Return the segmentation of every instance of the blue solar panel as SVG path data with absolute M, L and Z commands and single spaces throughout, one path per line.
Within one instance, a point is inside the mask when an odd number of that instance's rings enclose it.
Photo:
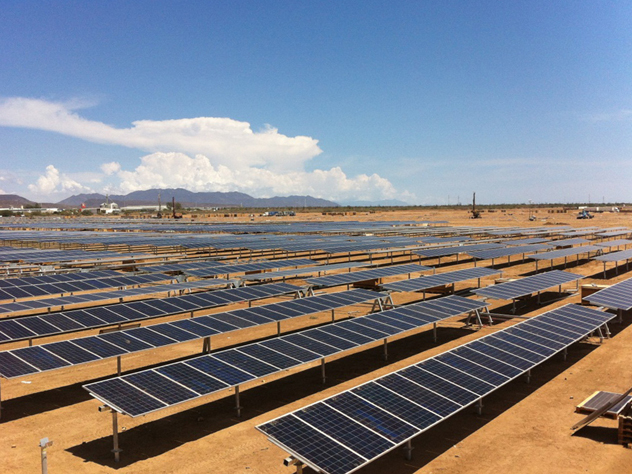
M 311 329 L 313 330 L 304 331 L 300 334 L 315 340 L 334 347 L 340 350 L 346 350 L 357 346 L 358 345 L 350 341 L 333 335 L 327 332 L 322 331 L 319 329 Z
M 305 453 L 305 457 L 310 459 L 310 463 L 317 469 L 332 474 L 344 474 L 358 467 L 364 463 L 365 459 L 339 444 L 326 435 L 311 427 L 296 417 L 286 417 L 269 423 L 263 430 L 267 435 L 272 436 L 282 444 L 296 445 L 301 453 Z
M 14 350 L 11 353 L 42 371 L 58 368 L 70 365 L 70 363 L 58 357 L 39 346 L 35 346 Z
M 239 348 L 239 352 L 241 352 L 259 360 L 263 360 L 281 369 L 286 369 L 301 364 L 302 362 L 266 347 L 259 344 L 252 344 Z
M 290 343 L 282 339 L 271 339 L 260 343 L 260 345 L 302 362 L 303 363 L 309 362 L 320 358 L 320 355 L 316 353 Z
M 366 400 L 392 414 L 404 420 L 419 429 L 423 429 L 439 421 L 440 416 L 420 406 L 385 388 L 374 382 L 369 382 L 350 391 L 352 393 Z
M 228 387 L 227 384 L 207 375 L 200 371 L 184 363 L 178 363 L 156 368 L 156 372 L 182 385 L 199 394 L 208 394 L 222 389 Z
M 279 368 L 236 350 L 231 350 L 223 351 L 211 356 L 217 359 L 232 366 L 243 370 L 258 377 L 262 377 L 271 373 L 277 372 Z
M 297 417 L 306 423 L 322 432 L 325 432 L 340 443 L 366 458 L 372 457 L 394 446 L 394 443 L 382 437 L 370 429 L 359 423 L 349 422 L 349 419 L 332 408 L 323 404 L 308 407 L 300 413 Z
M 23 375 L 35 373 L 39 371 L 36 367 L 27 363 L 19 358 L 8 352 L 0 352 L 0 375 L 7 378 L 16 377 Z
M 172 404 L 181 402 L 195 397 L 196 393 L 176 383 L 152 370 L 133 374 L 123 377 L 124 381 L 138 388 L 144 392 L 149 394 L 166 404 Z
M 110 406 L 130 415 L 135 416 L 157 410 L 166 406 L 164 403 L 124 381 L 121 379 L 112 379 L 96 383 L 90 385 L 90 393 L 101 400 L 106 401 Z
M 326 404 L 344 413 L 357 422 L 360 423 L 395 443 L 400 443 L 418 432 L 413 426 L 381 409 L 361 398 L 349 392 L 346 392 L 327 400 Z
M 215 358 L 208 356 L 204 357 L 200 357 L 186 362 L 186 364 L 191 366 L 205 373 L 212 373 L 214 377 L 229 385 L 237 385 L 255 378 L 253 375 L 223 362 Z
M 66 360 L 74 365 L 93 361 L 101 359 L 98 356 L 88 351 L 82 349 L 78 346 L 69 341 L 61 341 L 46 345 L 46 350 Z

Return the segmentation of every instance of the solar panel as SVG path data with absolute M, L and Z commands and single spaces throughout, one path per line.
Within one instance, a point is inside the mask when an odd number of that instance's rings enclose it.
M 462 253 L 487 250 L 500 248 L 504 248 L 506 246 L 501 243 L 481 243 L 483 244 L 464 245 L 441 248 L 434 248 L 422 249 L 411 252 L 414 254 L 429 258 L 434 257 L 439 257 L 455 255 Z
M 14 341 L 46 336 L 60 333 L 93 328 L 180 313 L 192 310 L 192 299 L 196 299 L 195 309 L 207 309 L 232 301 L 246 301 L 298 291 L 300 287 L 282 283 L 255 287 L 245 287 L 236 289 L 220 290 L 206 294 L 187 295 L 156 300 L 137 301 L 126 303 L 90 308 L 83 310 L 74 310 L 37 316 L 30 316 L 0 321 L 0 333 L 7 337 L 0 338 L 0 342 Z M 211 297 L 202 305 L 204 295 Z
M 343 352 L 356 347 L 379 341 L 387 337 L 431 324 L 428 320 L 408 318 L 406 324 L 401 324 L 399 317 L 403 308 L 422 308 L 432 303 L 424 301 L 410 305 L 364 316 L 318 328 L 309 329 L 283 337 L 228 350 L 165 366 L 170 367 L 169 372 L 178 373 L 182 364 L 195 367 L 205 373 L 203 380 L 210 376 L 225 383 L 220 389 L 235 385 L 298 365 Z M 451 301 L 452 308 L 448 303 L 443 305 L 442 320 L 484 307 L 486 303 L 457 296 L 450 296 L 442 299 Z M 128 411 L 125 404 L 119 401 L 117 406 L 126 414 L 139 413 L 138 407 L 131 407 Z M 355 330 L 362 327 L 370 331 L 369 335 Z M 85 387 L 90 392 L 92 383 Z M 201 396 L 209 392 L 202 393 L 198 392 Z
M 583 246 L 566 249 L 559 250 L 546 252 L 534 255 L 530 257 L 537 260 L 553 260 L 553 259 L 571 256 L 578 255 L 585 253 L 588 254 L 591 252 L 596 252 L 598 253 L 603 251 L 603 247 L 601 247 L 594 245 L 590 245 L 586 246 Z
M 483 267 L 477 267 L 475 268 L 460 270 L 416 278 L 381 285 L 383 289 L 397 291 L 404 291 L 408 292 L 425 290 L 436 287 L 450 284 L 466 280 L 485 277 L 501 273 L 502 271 L 490 269 Z
M 329 287 L 354 283 L 386 277 L 420 272 L 429 270 L 432 268 L 414 264 L 406 264 L 402 265 L 396 265 L 361 271 L 332 275 L 305 280 L 307 284 L 318 287 Z
M 585 297 L 583 298 L 594 305 L 604 306 L 608 308 L 626 311 L 632 309 L 632 279 L 628 279 L 623 281 Z
M 410 366 L 257 426 L 270 440 L 308 466 L 326 473 L 346 474 L 356 470 L 498 388 L 515 379 L 541 362 L 591 333 L 614 315 L 584 308 L 577 305 L 567 305 L 495 333 Z M 518 331 L 523 326 L 541 329 L 552 337 L 558 330 L 550 325 L 560 313 L 593 318 L 594 323 L 590 328 L 555 349 L 549 349 L 510 333 Z M 370 444 L 359 454 L 356 434 L 360 428 L 371 430 L 389 442 Z M 526 346 L 532 344 L 545 350 L 546 355 L 540 356 L 505 340 L 522 342 Z M 324 420 L 330 412 L 327 408 L 336 408 L 336 427 Z M 315 451 L 313 447 L 317 442 L 319 446 L 332 446 L 332 452 Z M 538 323 L 545 314 L 548 319 L 547 326 Z M 394 427 L 386 437 L 387 426 Z M 301 432 L 296 438 L 291 434 Z M 534 338 L 524 331 L 526 337 Z
M 484 288 L 474 289 L 473 292 L 481 296 L 497 299 L 503 299 L 507 300 L 516 299 L 525 296 L 557 286 L 584 278 L 584 276 L 558 270 L 554 270 L 534 275 L 517 280 L 489 286 Z
M 483 260 L 494 259 L 504 257 L 509 257 L 514 255 L 527 254 L 532 254 L 541 250 L 549 249 L 550 247 L 544 244 L 532 244 L 534 245 L 529 245 L 514 247 L 503 248 L 471 252 L 467 252 L 472 258 Z M 534 257 L 534 255 L 530 255 L 530 259 Z

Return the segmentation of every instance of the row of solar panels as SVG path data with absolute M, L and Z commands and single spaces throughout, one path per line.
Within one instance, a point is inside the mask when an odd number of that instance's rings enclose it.
M 287 267 L 296 266 L 313 265 L 318 262 L 308 259 L 290 259 L 288 260 L 281 260 L 263 261 L 241 264 L 218 266 L 210 266 L 207 268 L 201 268 L 186 270 L 185 273 L 192 276 L 203 277 L 215 276 L 219 275 L 241 273 L 266 270 Z
M 258 343 L 251 344 L 124 376 L 86 385 L 85 389 L 109 406 L 123 413 L 135 416 L 143 415 L 249 381 L 372 343 L 455 316 L 482 308 L 486 304 L 456 296 L 452 296 L 436 300 L 417 303 L 304 331 Z
M 227 285 L 228 281 L 224 280 L 197 280 L 199 281 L 174 283 L 132 288 L 123 290 L 106 291 L 59 297 L 47 298 L 0 304 L 0 314 L 56 307 L 62 307 L 76 304 L 87 303 L 93 303 L 115 299 L 121 299 L 130 297 L 182 291 L 209 288 L 213 286 L 222 286 Z
M 632 279 L 627 279 L 585 297 L 584 299 L 595 305 L 604 306 L 608 308 L 626 311 L 632 309 Z
M 568 305 L 543 314 L 392 373 L 263 424 L 256 427 L 273 442 L 318 472 L 333 474 L 347 474 L 358 469 L 520 376 L 537 365 L 585 337 L 611 319 L 614 315 L 575 305 Z
M 0 289 L 11 287 L 29 286 L 53 283 L 71 282 L 76 281 L 97 279 L 122 276 L 121 273 L 111 270 L 104 270 L 102 271 L 98 271 L 80 272 L 60 274 L 44 275 L 29 277 L 12 278 L 4 279 L 0 279 Z
M 350 284 L 358 282 L 377 279 L 390 276 L 400 275 L 432 270 L 432 267 L 428 267 L 416 264 L 405 264 L 403 265 L 395 265 L 354 272 L 337 274 L 308 279 L 306 283 L 312 286 L 319 287 L 331 287 L 346 284 Z
M 477 295 L 498 299 L 510 300 L 533 294 L 547 289 L 584 278 L 583 275 L 575 274 L 558 270 L 552 270 L 516 280 L 473 290 Z
M 69 282 L 48 283 L 26 286 L 13 286 L 0 289 L 0 300 L 27 298 L 47 295 L 69 293 L 94 290 L 135 285 L 153 283 L 170 280 L 173 277 L 158 273 L 156 274 L 147 274 L 127 276 L 107 277 L 107 278 L 76 280 Z
M 486 277 L 502 273 L 500 270 L 496 270 L 483 267 L 476 267 L 474 268 L 459 270 L 404 280 L 382 285 L 383 289 L 395 291 L 408 292 L 421 291 L 466 280 Z
M 120 324 L 152 318 L 211 308 L 232 303 L 270 297 L 300 291 L 299 287 L 283 283 L 271 285 L 254 286 L 208 292 L 150 300 L 138 301 L 84 309 L 67 311 L 42 315 L 0 320 L 0 342 L 4 342 L 28 339 L 101 327 L 116 324 Z
M 380 294 L 371 291 L 358 289 L 341 293 L 321 295 L 205 316 L 120 331 L 99 335 L 0 352 L 0 376 L 7 378 L 16 377 L 141 351 L 242 329 L 335 309 L 376 299 Z

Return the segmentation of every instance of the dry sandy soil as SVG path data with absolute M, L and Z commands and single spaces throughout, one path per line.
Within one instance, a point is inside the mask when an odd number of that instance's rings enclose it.
M 383 361 L 381 345 L 327 363 L 327 384 L 322 384 L 318 364 L 241 387 L 242 418 L 236 417 L 232 392 L 225 392 L 138 419 L 119 416 L 121 462 L 113 463 L 111 414 L 98 412 L 99 403 L 81 389 L 82 384 L 113 375 L 117 363 L 112 360 L 10 381 L 2 381 L 3 410 L 0 425 L 0 473 L 32 473 L 40 471 L 39 439 L 47 436 L 55 443 L 48 450 L 49 473 L 122 473 L 292 473 L 294 469 L 281 465 L 287 454 L 268 441 L 253 426 L 303 406 L 515 323 L 517 318 L 478 330 L 464 329 L 462 319 L 441 324 L 438 343 L 433 342 L 432 331 L 425 330 L 389 343 L 389 362 Z M 413 461 L 405 461 L 401 450 L 395 450 L 359 471 L 364 474 L 459 473 L 579 473 L 631 473 L 632 452 L 617 444 L 617 421 L 602 419 L 572 435 L 570 427 L 582 417 L 574 412 L 575 405 L 598 389 L 621 392 L 632 386 L 631 315 L 625 315 L 623 324 L 611 324 L 613 337 L 601 344 L 596 341 L 579 343 L 570 348 L 567 361 L 558 356 L 534 369 L 530 384 L 518 379 L 485 399 L 484 415 L 476 415 L 473 408 L 466 409 L 413 440 Z M 603 227 L 632 226 L 631 214 L 599 214 L 591 221 L 575 220 L 574 214 L 549 214 L 539 209 L 537 222 L 529 222 L 526 210 L 509 210 L 504 213 L 485 213 L 480 221 L 468 220 L 465 212 L 388 213 L 347 216 L 348 220 L 447 220 L 453 225 L 539 226 L 545 223 Z M 123 358 L 123 369 L 130 370 L 200 353 L 201 341 Z M 625 270 L 602 277 L 602 264 L 581 259 L 565 270 L 587 276 L 583 283 L 611 284 L 631 277 Z M 540 305 L 532 301 L 518 311 L 519 316 L 531 316 L 580 299 L 577 294 L 560 299 L 558 293 L 546 293 Z M 272 335 L 275 328 L 262 328 L 213 339 L 214 349 Z M 499 264 L 507 278 L 534 272 L 534 262 Z M 285 331 L 327 321 L 328 314 L 287 323 Z M 437 270 L 443 272 L 472 266 L 471 261 L 454 262 L 448 258 Z M 368 312 L 368 306 L 340 310 L 338 317 Z M 509 313 L 508 302 L 495 302 L 493 310 Z M 415 296 L 398 296 L 395 303 L 412 300 Z M 456 284 L 459 291 L 476 283 Z M 325 219 L 317 215 L 309 215 L 310 220 Z

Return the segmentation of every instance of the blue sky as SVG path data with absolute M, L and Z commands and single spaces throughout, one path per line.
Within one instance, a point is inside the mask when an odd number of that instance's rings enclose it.
M 40 201 L 54 201 L 83 192 L 127 192 L 155 187 L 183 187 L 196 191 L 241 191 L 256 196 L 307 194 L 340 202 L 398 200 L 414 204 L 468 202 L 474 190 L 480 203 L 527 202 L 631 201 L 629 181 L 632 176 L 632 8 L 631 2 L 539 1 L 487 2 L 287 1 L 189 2 L 162 1 L 54 2 L 0 0 L 0 190 Z

